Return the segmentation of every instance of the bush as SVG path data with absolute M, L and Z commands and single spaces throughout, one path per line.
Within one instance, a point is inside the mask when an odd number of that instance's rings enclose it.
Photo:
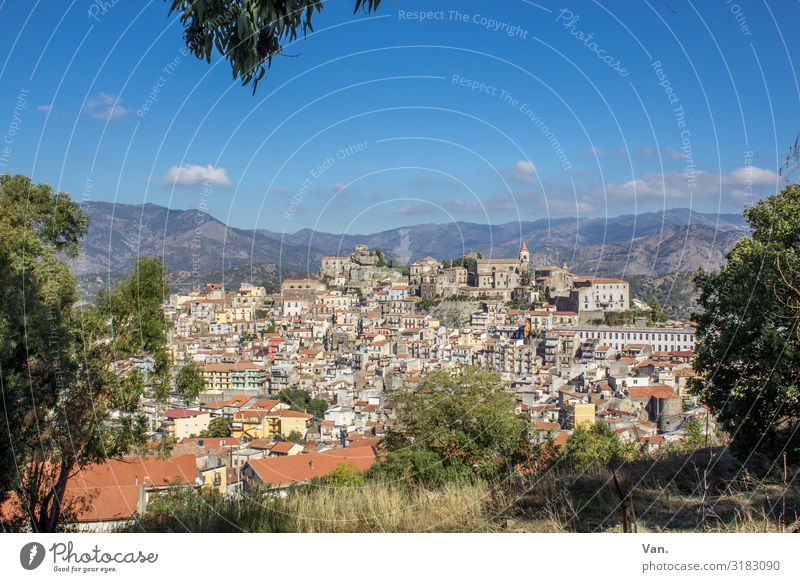
M 513 396 L 506 392 L 497 374 L 475 367 L 468 367 L 454 374 L 448 371 L 429 373 L 416 391 L 402 390 L 396 393 L 393 400 L 398 412 L 397 425 L 388 432 L 386 442 L 388 450 L 385 460 L 375 471 L 385 478 L 415 481 L 435 486 L 450 482 L 464 482 L 479 477 L 490 480 L 500 478 L 529 457 L 530 446 L 527 436 L 527 420 L 515 412 Z
M 622 462 L 635 460 L 642 457 L 639 447 L 632 443 L 623 443 L 618 436 L 604 422 L 597 422 L 589 428 L 582 426 L 575 429 L 567 441 L 563 456 L 559 462 L 573 469 L 583 470 L 591 466 L 600 465 L 606 466 L 618 464 Z

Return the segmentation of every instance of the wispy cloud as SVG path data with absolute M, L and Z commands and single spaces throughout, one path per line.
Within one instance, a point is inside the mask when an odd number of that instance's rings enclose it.
M 172 166 L 162 180 L 163 184 L 185 187 L 210 185 L 228 189 L 232 185 L 225 169 L 221 167 L 217 168 L 209 164 L 205 166 L 197 165 L 190 165 L 186 164 L 181 166 Z
M 607 156 L 607 152 L 597 147 L 593 146 L 585 150 L 585 154 L 592 157 L 603 158 Z
M 662 173 L 652 172 L 622 183 L 609 183 L 606 189 L 609 199 L 614 202 L 630 202 L 634 200 L 643 200 L 666 199 L 670 204 L 685 201 L 691 198 L 698 199 L 721 198 L 730 202 L 741 203 L 757 199 L 762 194 L 771 194 L 778 186 L 780 182 L 779 174 L 771 170 L 754 166 L 737 168 L 728 174 L 720 174 L 698 170 L 692 175 L 687 175 L 683 172 L 675 170 Z
M 429 214 L 433 211 L 434 207 L 428 204 L 411 203 L 396 207 L 392 211 L 395 215 L 410 216 L 415 216 Z
M 641 156 L 647 158 L 651 158 L 660 153 L 661 159 L 666 160 L 680 160 L 683 156 L 681 152 L 670 147 L 666 147 L 658 150 L 655 147 L 649 146 L 643 146 L 637 149 L 636 153 Z
M 53 104 L 43 104 L 37 106 L 37 111 L 41 113 L 46 114 L 51 113 L 55 108 Z
M 84 109 L 84 113 L 95 119 L 114 121 L 120 119 L 130 114 L 132 110 L 122 105 L 122 100 L 116 95 L 105 93 L 99 93 L 96 97 L 90 98 L 86 103 Z

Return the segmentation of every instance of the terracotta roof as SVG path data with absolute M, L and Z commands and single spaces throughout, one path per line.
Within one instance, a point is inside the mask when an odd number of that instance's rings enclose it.
M 303 482 L 330 474 L 340 465 L 354 465 L 363 471 L 370 468 L 375 461 L 375 452 L 369 447 L 358 447 L 356 448 L 337 449 L 320 453 L 311 453 L 280 457 L 270 457 L 248 461 L 249 465 L 261 481 L 275 487 L 285 486 L 294 483 Z
M 248 448 L 259 450 L 271 450 L 275 446 L 276 442 L 268 439 L 253 439 L 247 443 Z
M 378 445 L 382 439 L 379 437 L 375 437 L 371 438 L 353 438 L 349 440 L 348 448 L 373 447 Z
M 69 479 L 65 494 L 65 504 L 70 507 L 75 517 L 75 522 L 80 523 L 130 519 L 136 513 L 139 487 L 141 485 L 148 487 L 162 487 L 174 484 L 194 484 L 197 475 L 194 455 L 187 454 L 165 459 L 154 457 L 141 458 L 137 457 L 109 460 L 103 463 L 85 466 Z M 16 498 L 8 498 L 0 510 L 4 518 L 11 517 L 20 510 Z
M 217 449 L 224 447 L 236 447 L 238 442 L 236 438 L 232 437 L 214 437 L 210 438 L 185 438 L 180 442 L 183 444 L 191 443 L 208 450 Z
M 280 453 L 287 454 L 296 446 L 303 446 L 295 444 L 297 443 L 286 441 L 281 441 L 276 443 L 271 447 L 270 451 L 274 453 Z
M 271 410 L 281 403 L 279 400 L 269 399 L 260 399 L 251 404 L 251 409 Z
M 535 430 L 546 431 L 553 431 L 560 430 L 560 425 L 555 422 L 547 422 L 542 421 L 538 422 L 535 422 L 534 425 Z
M 647 399 L 654 397 L 661 399 L 665 399 L 678 398 L 678 396 L 671 387 L 663 385 L 657 385 L 655 386 L 632 386 L 627 388 L 631 398 L 638 399 Z

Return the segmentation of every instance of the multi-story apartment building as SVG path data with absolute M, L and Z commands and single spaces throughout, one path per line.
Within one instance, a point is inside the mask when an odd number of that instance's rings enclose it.
M 599 339 L 599 345 L 609 346 L 620 353 L 627 344 L 639 344 L 649 346 L 653 352 L 690 351 L 695 350 L 695 328 L 690 326 L 672 327 L 621 327 L 599 326 L 575 326 L 577 327 L 561 328 L 557 327 L 554 329 L 574 332 L 581 343 L 592 338 Z

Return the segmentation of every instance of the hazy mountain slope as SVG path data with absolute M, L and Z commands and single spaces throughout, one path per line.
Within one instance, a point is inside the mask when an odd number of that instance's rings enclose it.
M 209 277 L 221 278 L 223 270 L 232 282 L 250 279 L 258 283 L 264 279 L 277 280 L 282 276 L 302 276 L 316 271 L 323 254 L 348 254 L 357 243 L 382 250 L 404 263 L 429 255 L 441 259 L 457 257 L 472 251 L 481 251 L 485 256 L 516 257 L 521 239 L 525 240 L 531 251 L 534 263 L 565 263 L 575 272 L 600 275 L 660 277 L 696 271 L 700 267 L 716 270 L 737 240 L 747 232 L 746 225 L 738 215 L 708 215 L 682 209 L 606 218 L 540 220 L 492 225 L 458 222 L 441 225 L 422 224 L 364 235 L 342 235 L 304 229 L 292 234 L 232 228 L 202 211 L 168 209 L 154 204 L 132 205 L 91 202 L 83 205 L 91 219 L 90 231 L 83 242 L 81 256 L 72 264 L 88 294 L 104 281 L 128 270 L 138 255 L 157 255 L 165 257 L 177 283 L 200 284 Z
M 220 271 L 231 267 L 255 264 L 289 265 L 291 269 L 297 269 L 309 262 L 308 249 L 289 244 L 283 244 L 262 232 L 231 228 L 206 213 L 195 210 L 174 210 L 151 204 L 141 205 L 129 205 L 100 202 L 90 202 L 83 206 L 91 218 L 89 233 L 82 243 L 82 253 L 73 266 L 78 275 L 127 271 L 138 255 L 153 255 L 164 256 L 171 270 L 205 272 Z M 320 253 L 312 248 L 310 259 L 316 269 Z
M 327 254 L 347 253 L 358 243 L 381 249 L 392 255 L 414 260 L 428 255 L 440 258 L 454 257 L 470 251 L 481 251 L 485 256 L 508 257 L 516 255 L 521 240 L 525 240 L 532 252 L 539 252 L 540 256 L 551 256 L 552 261 L 569 262 L 574 252 L 582 255 L 587 247 L 598 247 L 591 252 L 597 254 L 601 248 L 618 243 L 629 244 L 631 240 L 655 235 L 655 240 L 674 238 L 676 227 L 702 227 L 703 239 L 699 244 L 706 245 L 713 242 L 713 232 L 736 233 L 736 239 L 748 230 L 741 216 L 730 214 L 716 215 L 693 212 L 688 209 L 673 209 L 665 211 L 607 218 L 591 218 L 587 219 L 563 218 L 488 225 L 460 222 L 439 225 L 425 224 L 393 229 L 366 235 L 342 235 L 304 229 L 296 233 L 283 235 L 262 231 L 268 236 L 303 247 L 314 247 Z M 706 254 L 713 259 L 718 253 L 709 248 Z M 672 259 L 666 262 L 668 271 L 677 262 Z

